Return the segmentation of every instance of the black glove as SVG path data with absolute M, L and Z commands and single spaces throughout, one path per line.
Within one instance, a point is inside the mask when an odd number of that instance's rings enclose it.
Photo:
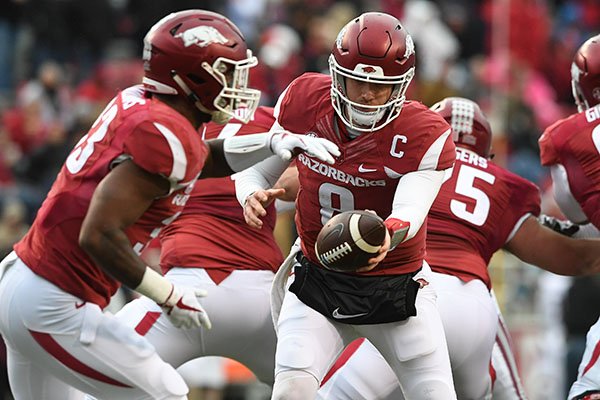
M 560 220 L 548 215 L 541 214 L 539 218 L 540 223 L 545 226 L 551 229 L 560 234 L 571 237 L 572 236 L 579 231 L 580 228 L 579 225 L 567 220 Z

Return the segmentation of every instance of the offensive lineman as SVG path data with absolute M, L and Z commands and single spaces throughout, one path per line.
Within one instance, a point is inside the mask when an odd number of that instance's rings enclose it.
M 600 153 L 600 34 L 587 40 L 578 50 L 574 57 L 571 69 L 573 95 L 579 112 L 557 122 L 546 129 L 539 141 L 542 165 L 550 167 L 554 186 L 554 197 L 561 210 L 570 221 L 579 224 L 587 224 L 586 232 L 580 231 L 574 236 L 587 235 L 600 236 Z M 578 372 L 578 379 L 572 386 L 568 396 L 568 400 L 587 400 L 600 399 L 600 324 L 600 320 L 589 329 L 586 340 L 586 348 Z
M 224 176 L 274 154 L 288 158 L 301 149 L 328 162 L 338 153 L 335 145 L 325 141 L 286 133 L 255 135 L 205 143 L 197 132 L 197 127 L 211 119 L 222 123 L 235 114 L 246 120 L 251 117 L 258 103 L 259 92 L 247 87 L 248 70 L 257 63 L 236 26 L 222 15 L 202 10 L 188 10 L 169 15 L 153 26 L 146 36 L 144 50 L 145 74 L 142 86 L 134 86 L 119 93 L 108 105 L 68 157 L 29 232 L 15 247 L 15 251 L 2 262 L 0 270 L 0 331 L 7 343 L 9 376 L 14 396 L 17 400 L 50 400 L 68 398 L 72 386 L 97 398 L 130 399 L 147 396 L 162 399 L 186 399 L 187 387 L 175 370 L 161 359 L 149 342 L 102 310 L 121 283 L 154 300 L 176 327 L 210 327 L 210 321 L 197 298 L 206 295 L 202 290 L 172 283 L 143 264 L 138 255 L 147 242 L 178 216 L 198 176 Z

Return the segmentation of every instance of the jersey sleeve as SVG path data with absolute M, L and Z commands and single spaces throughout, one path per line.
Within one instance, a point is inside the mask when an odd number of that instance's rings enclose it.
M 418 165 L 418 170 L 445 170 L 453 166 L 456 158 L 456 148 L 452 138 L 450 125 L 438 114 L 430 110 L 419 103 L 414 105 L 414 109 L 413 114 L 409 115 L 413 121 L 417 121 L 415 128 L 421 131 L 422 142 L 419 151 L 422 155 Z
M 456 149 L 455 144 L 452 139 L 451 130 L 447 130 L 440 138 L 443 138 L 445 135 L 444 144 L 439 156 L 438 163 L 436 169 L 439 170 L 443 170 L 453 167 L 456 157 Z
M 541 211 L 541 200 L 539 188 L 531 182 L 519 177 L 514 183 L 512 192 L 511 201 L 515 208 L 511 210 L 514 222 L 512 228 L 507 237 L 506 242 L 510 241 L 525 220 L 527 216 L 531 215 L 537 217 Z
M 560 163 L 558 153 L 555 147 L 552 139 L 551 130 L 547 129 L 543 134 L 538 141 L 540 151 L 541 165 L 546 166 L 554 165 Z
M 188 149 L 192 146 L 175 133 L 172 128 L 160 122 L 146 120 L 136 125 L 133 131 L 124 142 L 124 153 L 130 157 L 134 163 L 148 172 L 166 177 L 170 181 L 172 186 L 180 182 L 192 179 L 195 175 L 196 170 L 200 171 L 202 165 L 193 165 L 199 162 L 199 157 L 195 157 Z M 202 142 L 205 155 L 208 151 L 206 145 Z
M 456 148 L 451 136 L 451 129 L 448 127 L 442 134 L 438 136 L 425 152 L 419 164 L 418 170 L 444 170 L 453 166 L 456 158 Z
M 290 132 L 304 134 L 307 127 L 307 121 L 316 121 L 318 117 L 323 111 L 322 105 L 324 101 L 325 97 L 329 95 L 330 80 L 329 77 L 322 74 L 310 73 L 306 73 L 294 80 L 285 90 L 281 95 L 275 107 L 275 116 L 279 125 Z M 331 101 L 326 101 L 329 105 Z
M 228 123 L 224 125 L 211 122 L 204 124 L 202 131 L 202 137 L 205 139 L 222 139 L 233 136 L 238 136 L 268 132 L 275 121 L 275 117 L 273 115 L 273 108 L 261 106 L 257 109 L 251 122 L 245 124 L 238 120 L 233 119 Z

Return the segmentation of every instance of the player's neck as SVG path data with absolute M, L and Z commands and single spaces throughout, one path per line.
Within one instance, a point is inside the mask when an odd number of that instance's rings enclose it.
M 204 123 L 209 122 L 212 116 L 201 112 L 190 102 L 178 96 L 155 94 L 156 98 L 167 105 L 172 108 L 183 116 L 197 129 Z
M 343 142 L 347 142 L 352 140 L 360 136 L 360 132 L 352 129 L 347 126 L 336 116 L 334 122 L 334 128 L 342 141 Z

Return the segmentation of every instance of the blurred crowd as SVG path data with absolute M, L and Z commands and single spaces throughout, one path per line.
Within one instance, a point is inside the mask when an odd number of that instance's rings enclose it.
M 28 228 L 67 154 L 118 90 L 141 81 L 143 67 L 141 61 L 143 35 L 156 20 L 170 12 L 190 8 L 202 8 L 221 12 L 239 26 L 261 63 L 251 73 L 251 85 L 262 90 L 262 105 L 273 105 L 280 93 L 292 79 L 306 71 L 327 72 L 327 58 L 336 34 L 347 21 L 364 11 L 381 10 L 399 17 L 414 38 L 417 55 L 417 72 L 407 97 L 431 105 L 445 97 L 455 95 L 471 98 L 480 104 L 493 124 L 495 161 L 538 184 L 545 194 L 548 190 L 548 173 L 540 166 L 537 139 L 546 126 L 575 111 L 570 85 L 570 66 L 573 54 L 582 42 L 600 29 L 600 5 L 597 0 L 355 0 L 340 1 L 328 0 L 175 0 L 0 0 L 0 188 L 0 256 L 4 256 Z M 512 272 L 498 271 L 500 298 L 517 312 L 535 309 L 541 273 L 518 268 Z M 597 280 L 567 281 L 562 292 L 571 319 L 561 326 L 584 334 L 587 330 L 572 313 L 583 311 L 568 294 L 599 293 Z M 545 213 L 559 215 L 551 200 L 543 203 Z M 504 268 L 511 263 L 497 257 L 493 268 Z M 586 321 L 594 322 L 598 316 L 586 315 Z

